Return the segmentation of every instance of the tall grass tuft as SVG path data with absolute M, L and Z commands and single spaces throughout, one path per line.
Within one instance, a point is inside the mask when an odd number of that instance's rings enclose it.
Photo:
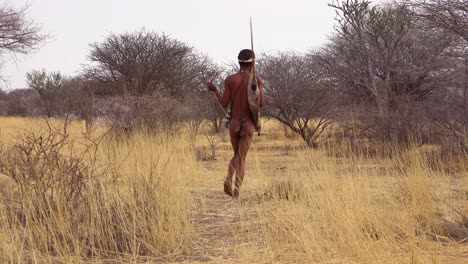
M 264 217 L 267 224 L 265 232 L 272 257 L 276 262 L 339 263 L 446 263 L 443 257 L 436 253 L 440 250 L 434 242 L 439 241 L 456 243 L 465 237 L 450 232 L 449 226 L 458 226 L 461 233 L 466 231 L 463 213 L 457 214 L 448 204 L 457 190 L 452 190 L 450 185 L 451 177 L 443 171 L 429 166 L 426 153 L 413 149 L 406 151 L 388 149 L 387 153 L 392 153 L 393 158 L 385 161 L 379 160 L 374 162 L 364 155 L 338 159 L 327 158 L 327 154 L 336 150 L 312 151 L 308 150 L 298 157 L 303 167 L 287 175 L 287 188 L 272 187 L 271 192 L 284 193 L 286 188 L 288 193 L 302 193 L 297 199 L 268 200 L 262 207 Z M 339 152 L 356 151 L 353 149 L 346 149 Z M 467 197 L 459 197 L 462 202 Z
M 59 127 L 44 131 L 32 131 L 20 134 L 12 144 L 4 150 L 0 162 L 0 172 L 15 182 L 9 190 L 2 189 L 0 217 L 0 262 L 51 262 L 55 260 L 82 261 L 94 259 L 172 259 L 186 250 L 190 245 L 192 230 L 190 218 L 191 202 L 189 189 L 195 165 L 192 154 L 186 152 L 186 144 L 175 138 L 147 133 L 146 130 L 137 131 L 126 137 L 117 138 L 109 136 L 69 140 L 67 132 Z

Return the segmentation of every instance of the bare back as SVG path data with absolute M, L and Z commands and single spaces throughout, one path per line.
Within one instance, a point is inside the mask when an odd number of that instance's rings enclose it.
M 230 125 L 230 132 L 231 134 L 239 132 L 240 130 L 244 130 L 247 134 L 251 135 L 255 132 L 255 127 L 252 115 L 249 107 L 247 89 L 249 79 L 249 75 L 248 71 L 240 71 L 234 74 L 227 77 L 225 81 L 225 91 L 229 90 L 229 100 L 231 105 L 232 117 Z M 257 81 L 261 90 L 261 104 L 263 104 L 263 83 L 261 79 L 257 75 Z

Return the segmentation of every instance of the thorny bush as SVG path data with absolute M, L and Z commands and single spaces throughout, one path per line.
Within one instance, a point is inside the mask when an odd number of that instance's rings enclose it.
M 67 130 L 68 121 L 65 122 L 63 127 L 57 127 L 45 120 L 46 128 L 36 131 L 25 131 L 16 136 L 13 145 L 4 149 L 0 159 L 0 172 L 12 178 L 16 183 L 22 197 L 33 197 L 36 201 L 49 203 L 58 199 L 65 199 L 73 204 L 77 203 L 86 196 L 87 185 L 97 178 L 95 174 L 112 174 L 111 181 L 115 181 L 117 176 L 110 167 L 105 166 L 98 169 L 96 153 L 99 143 L 99 139 L 91 139 L 90 135 L 81 142 L 84 146 L 80 152 L 76 151 L 77 142 L 71 139 Z

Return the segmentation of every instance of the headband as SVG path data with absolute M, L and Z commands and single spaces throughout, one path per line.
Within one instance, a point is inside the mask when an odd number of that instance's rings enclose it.
M 238 62 L 246 63 L 251 62 L 253 62 L 253 60 L 254 59 L 250 58 L 246 60 L 243 60 L 239 59 Z

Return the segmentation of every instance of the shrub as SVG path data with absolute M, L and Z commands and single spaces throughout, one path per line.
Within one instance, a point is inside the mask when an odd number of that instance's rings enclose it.
M 169 256 L 185 247 L 190 240 L 191 228 L 189 217 L 191 205 L 187 188 L 189 184 L 187 174 L 193 172 L 190 155 L 173 155 L 173 152 L 182 153 L 184 149 L 176 143 L 168 143 L 168 138 L 160 137 L 137 130 L 120 140 L 104 135 L 95 135 L 85 134 L 84 138 L 71 138 L 67 126 L 57 128 L 46 122 L 46 128 L 38 132 L 28 131 L 20 134 L 12 146 L 2 151 L 0 158 L 0 172 L 13 179 L 14 187 L 7 195 L 13 197 L 18 189 L 18 197 L 14 199 L 20 205 L 13 208 L 11 199 L 2 201 L 6 210 L 0 210 L 0 234 L 10 234 L 0 241 L 0 262 L 6 261 L 3 256 L 17 256 L 20 262 L 31 262 L 33 257 L 36 261 L 45 262 L 52 257 L 87 261 L 91 258 L 105 259 L 126 256 L 145 256 L 146 260 L 163 256 Z
M 169 128 L 176 133 L 182 126 L 181 121 L 188 120 L 189 109 L 176 99 L 159 95 L 152 96 L 139 96 L 123 98 L 117 97 L 107 99 L 99 103 L 100 114 L 107 120 L 116 132 L 121 133 L 128 133 L 138 128 L 146 128 L 150 130 L 154 130 L 164 128 Z

